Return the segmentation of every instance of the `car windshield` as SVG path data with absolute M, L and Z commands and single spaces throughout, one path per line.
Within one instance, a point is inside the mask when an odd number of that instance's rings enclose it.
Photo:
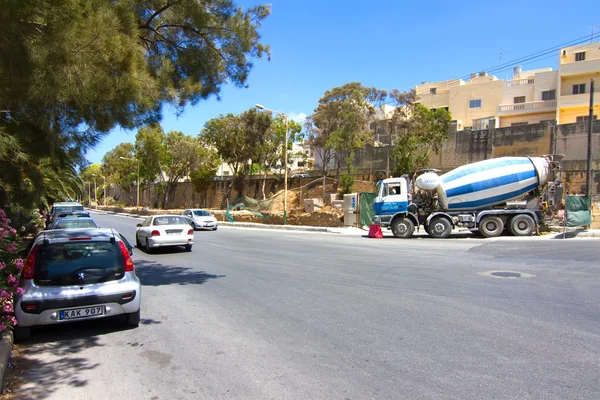
M 193 212 L 195 216 L 211 216 L 211 215 L 208 211 L 202 210 L 196 210 Z
M 153 222 L 153 225 L 157 226 L 158 225 L 187 225 L 188 223 L 182 217 L 172 216 L 163 216 L 159 217 L 156 217 Z
M 63 243 L 53 243 L 40 246 L 37 254 L 34 277 L 34 282 L 40 286 L 83 285 L 121 279 L 124 273 L 124 261 L 118 243 L 107 241 L 78 241 Z
M 52 214 L 57 214 L 63 212 L 65 212 L 84 211 L 84 210 L 83 206 L 79 205 L 75 205 L 71 206 L 57 206 L 53 207 Z
M 97 228 L 97 226 L 93 220 L 86 220 L 82 219 L 72 218 L 73 219 L 62 220 L 58 221 L 53 229 L 63 229 L 84 228 Z

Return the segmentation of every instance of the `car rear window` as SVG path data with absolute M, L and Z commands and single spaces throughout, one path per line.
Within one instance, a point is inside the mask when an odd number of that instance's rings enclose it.
M 55 229 L 64 229 L 85 228 L 97 228 L 97 225 L 93 221 L 89 220 L 73 219 L 69 219 L 71 220 L 66 220 L 57 222 Z
M 153 222 L 153 225 L 186 225 L 188 224 L 185 219 L 181 217 L 171 216 L 165 217 L 156 217 Z
M 102 241 L 75 241 L 77 242 L 53 243 L 40 246 L 37 254 L 34 277 L 34 282 L 39 286 L 53 286 L 80 285 L 97 283 L 121 279 L 124 274 L 124 263 L 118 242 Z
M 80 205 L 78 206 L 72 205 L 74 206 L 57 206 L 53 207 L 52 212 L 52 214 L 55 214 L 63 212 L 65 212 L 84 211 L 84 207 Z

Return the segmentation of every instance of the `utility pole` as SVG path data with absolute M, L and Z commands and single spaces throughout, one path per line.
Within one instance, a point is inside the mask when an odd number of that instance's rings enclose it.
M 586 195 L 588 199 L 588 211 L 591 212 L 592 200 L 592 147 L 592 135 L 594 104 L 594 86 L 595 80 L 591 78 L 590 93 L 590 106 L 589 111 L 588 130 L 587 153 L 587 159 L 586 182 Z

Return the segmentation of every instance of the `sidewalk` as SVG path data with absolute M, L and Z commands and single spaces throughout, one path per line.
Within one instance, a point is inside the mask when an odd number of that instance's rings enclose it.
M 325 227 L 309 226 L 287 225 L 274 225 L 257 223 L 241 222 L 233 222 L 219 221 L 220 226 L 244 228 L 280 230 L 288 231 L 311 232 L 329 233 L 336 234 L 360 236 L 367 236 L 368 231 L 355 227 Z M 557 226 L 550 226 L 550 233 L 534 236 L 530 238 L 543 239 L 561 239 L 584 238 L 600 238 L 600 229 L 592 229 L 588 230 L 582 229 L 568 228 L 563 236 L 563 227 Z M 143 220 L 148 217 L 134 214 L 124 213 L 120 213 L 102 210 L 88 209 L 90 211 L 102 214 L 107 214 L 116 215 Z M 454 237 L 459 237 L 472 236 L 471 232 L 465 229 L 454 229 L 452 233 Z M 426 237 L 428 236 L 422 228 L 418 233 L 415 229 L 414 237 Z M 384 236 L 393 236 L 389 230 L 385 229 L 383 231 Z M 513 236 L 500 236 L 500 238 L 515 239 Z

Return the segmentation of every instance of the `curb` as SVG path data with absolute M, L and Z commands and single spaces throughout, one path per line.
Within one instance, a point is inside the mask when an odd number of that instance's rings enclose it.
M 579 230 L 571 230 L 573 231 L 568 231 L 554 235 L 553 239 L 562 239 L 583 238 L 600 238 L 600 234 L 597 230 L 593 231 Z
M 0 373 L 1 379 L 0 384 L 0 388 L 4 388 L 4 381 L 6 377 L 8 369 L 8 365 L 12 354 L 12 348 L 14 340 L 12 331 L 11 331 L 4 334 L 0 342 Z
M 332 229 L 340 229 L 344 227 L 317 227 L 293 225 L 275 225 L 244 222 L 236 222 L 218 221 L 219 226 L 237 227 L 246 228 L 269 229 L 279 230 L 298 231 L 320 232 L 331 233 L 340 233 Z M 148 216 L 141 216 L 133 214 L 121 213 L 93 209 L 89 210 L 101 214 L 107 214 L 133 218 L 138 219 L 144 219 Z

